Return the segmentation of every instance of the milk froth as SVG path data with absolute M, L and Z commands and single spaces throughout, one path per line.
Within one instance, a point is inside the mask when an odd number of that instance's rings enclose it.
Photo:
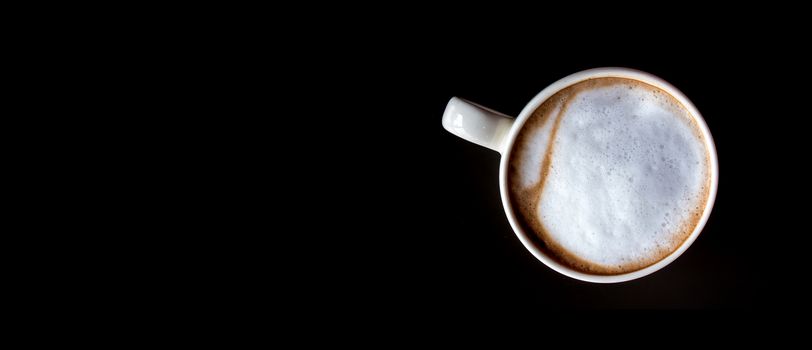
M 639 81 L 623 78 L 595 78 L 577 83 L 558 92 L 542 104 L 523 125 L 510 154 L 508 179 L 511 202 L 524 229 L 551 255 L 563 263 L 580 271 L 598 274 L 617 274 L 641 269 L 658 261 L 677 249 L 696 227 L 707 201 L 710 183 L 708 146 L 693 116 L 678 100 L 663 90 Z

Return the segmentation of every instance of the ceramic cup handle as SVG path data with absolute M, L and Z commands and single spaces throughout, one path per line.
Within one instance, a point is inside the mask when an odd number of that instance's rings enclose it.
M 471 102 L 455 97 L 453 97 L 448 103 L 444 113 L 442 123 L 444 128 L 453 134 L 473 143 L 486 147 L 501 153 L 505 151 L 505 143 L 508 133 L 514 122 L 514 118 L 508 116 Z

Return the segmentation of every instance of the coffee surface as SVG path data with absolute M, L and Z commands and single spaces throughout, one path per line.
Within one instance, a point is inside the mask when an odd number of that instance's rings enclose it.
M 563 264 L 580 271 L 595 274 L 616 274 L 634 271 L 655 263 L 676 250 L 695 228 L 705 208 L 710 186 L 709 160 L 707 143 L 693 116 L 677 99 L 663 90 L 639 81 L 623 78 L 594 78 L 571 85 L 552 96 L 533 112 L 520 131 L 510 155 L 508 181 L 510 201 L 523 229 L 548 254 Z

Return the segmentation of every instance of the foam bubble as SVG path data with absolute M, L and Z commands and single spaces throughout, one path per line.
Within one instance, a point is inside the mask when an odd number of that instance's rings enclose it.
M 563 91 L 544 103 L 530 119 L 521 132 L 511 162 L 511 195 L 528 225 L 551 247 L 566 260 L 592 272 L 617 273 L 637 269 L 657 261 L 675 249 L 693 229 L 697 220 L 693 208 L 704 207 L 708 174 L 707 148 L 690 114 L 671 96 L 643 83 L 617 78 L 602 78 L 578 84 Z

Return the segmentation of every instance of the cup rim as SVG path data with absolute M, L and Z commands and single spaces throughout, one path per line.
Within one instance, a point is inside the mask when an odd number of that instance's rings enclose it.
M 712 210 L 716 198 L 718 183 L 718 162 L 715 144 L 705 121 L 701 114 L 690 100 L 678 89 L 664 80 L 652 74 L 630 68 L 614 67 L 605 67 L 585 70 L 566 76 L 543 89 L 524 107 L 506 136 L 504 151 L 500 161 L 500 192 L 503 206 L 511 226 L 522 243 L 538 260 L 559 273 L 579 280 L 598 283 L 613 283 L 629 281 L 646 276 L 663 268 L 675 260 L 687 250 L 703 230 Z M 585 80 L 605 77 L 616 77 L 637 80 L 665 90 L 685 106 L 695 119 L 707 143 L 709 158 L 711 182 L 707 201 L 700 220 L 688 238 L 672 253 L 655 263 L 639 270 L 615 275 L 601 275 L 584 273 L 563 265 L 543 252 L 536 246 L 518 223 L 511 203 L 508 197 L 507 176 L 508 163 L 519 131 L 532 113 L 545 101 L 560 90 Z

